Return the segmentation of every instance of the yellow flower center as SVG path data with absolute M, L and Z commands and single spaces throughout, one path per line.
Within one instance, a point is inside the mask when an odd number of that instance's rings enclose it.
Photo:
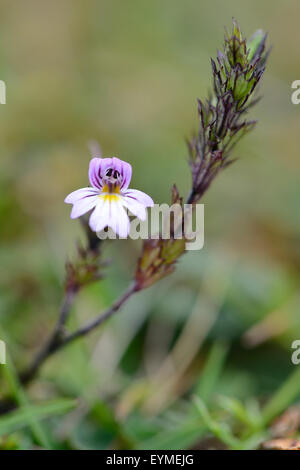
M 100 198 L 104 198 L 104 202 L 114 202 L 118 201 L 120 192 L 120 188 L 119 186 L 109 185 L 104 185 L 102 191 L 102 192 L 99 196 Z
M 104 202 L 111 202 L 115 201 L 114 202 L 118 201 L 119 198 L 118 195 L 112 194 L 106 194 L 101 197 L 104 197 Z

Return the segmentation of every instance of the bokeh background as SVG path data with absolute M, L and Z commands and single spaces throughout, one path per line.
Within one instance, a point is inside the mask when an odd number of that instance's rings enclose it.
M 182 194 L 188 193 L 190 182 L 185 139 L 197 127 L 196 98 L 206 96 L 211 86 L 210 59 L 222 45 L 224 26 L 231 29 L 231 17 L 235 16 L 247 38 L 259 27 L 268 32 L 273 49 L 260 92 L 263 98 L 251 113 L 259 122 L 255 130 L 240 143 L 234 153 L 240 160 L 218 177 L 205 197 L 205 245 L 202 251 L 190 253 L 182 258 L 174 275 L 134 297 L 112 321 L 83 341 L 59 353 L 45 365 L 38 380 L 33 383 L 26 393 L 33 404 L 60 397 L 79 399 L 74 411 L 44 421 L 44 425 L 56 447 L 75 448 L 179 448 L 200 447 L 209 433 L 202 429 L 192 412 L 186 412 L 192 393 L 204 386 L 212 399 L 219 394 L 260 404 L 265 402 L 295 369 L 291 362 L 291 341 L 300 338 L 299 296 L 300 244 L 299 108 L 291 103 L 291 82 L 299 78 L 299 2 L 291 0 L 240 1 L 151 0 L 19 1 L 2 0 L 0 7 L 0 78 L 7 84 L 7 105 L 0 105 L 0 255 L 0 336 L 5 337 L 9 353 L 16 367 L 22 369 L 47 337 L 57 317 L 62 295 L 65 259 L 74 257 L 75 240 L 84 239 L 79 223 L 69 219 L 70 207 L 62 202 L 70 191 L 86 185 L 90 154 L 88 142 L 98 140 L 105 156 L 115 155 L 133 165 L 132 186 L 150 194 L 157 203 L 169 201 L 171 184 L 176 182 Z M 115 241 L 107 244 L 104 255 L 112 260 L 105 280 L 86 289 L 81 293 L 72 312 L 71 328 L 93 316 L 120 294 L 132 276 L 141 243 L 130 241 Z M 28 426 L 21 431 L 6 434 L 2 446 L 31 448 L 37 445 Z M 7 390 L 1 365 L 0 397 Z M 217 363 L 205 368 L 208 358 L 217 358 Z M 216 371 L 218 380 L 210 390 L 209 385 Z

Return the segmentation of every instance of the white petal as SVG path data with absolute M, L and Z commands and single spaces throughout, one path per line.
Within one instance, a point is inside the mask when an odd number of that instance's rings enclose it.
M 124 191 L 123 196 L 127 196 L 137 201 L 142 204 L 146 207 L 153 207 L 154 203 L 151 197 L 149 196 L 145 193 L 141 191 L 133 189 L 129 189 L 129 190 Z
M 124 206 L 128 208 L 131 213 L 139 218 L 139 219 L 144 220 L 146 219 L 146 211 L 145 206 L 136 200 L 132 198 L 127 196 L 123 196 L 122 199 Z
M 88 196 L 81 199 L 80 199 L 74 203 L 71 213 L 71 218 L 73 219 L 77 218 L 81 216 L 92 209 L 97 203 L 98 197 L 97 195 L 95 196 Z
M 98 198 L 97 204 L 89 220 L 89 224 L 91 229 L 96 232 L 101 230 L 105 228 L 108 224 L 109 212 L 109 204 L 106 202 L 104 202 L 104 198 Z
M 129 218 L 123 206 L 122 198 L 120 196 L 117 200 L 113 199 L 111 201 L 108 197 L 103 197 L 99 198 L 95 209 L 91 215 L 89 222 L 90 227 L 93 231 L 98 232 L 102 230 L 107 226 L 108 226 L 117 234 L 122 238 L 127 238 L 129 231 L 130 227 L 130 223 Z
M 122 238 L 127 238 L 129 233 L 130 225 L 129 218 L 122 204 L 121 198 L 117 201 L 111 201 L 110 204 L 109 219 L 108 226 L 112 228 L 112 230 Z
M 100 191 L 94 188 L 86 187 L 88 188 L 83 188 L 76 190 L 72 192 L 65 198 L 64 202 L 67 203 L 73 204 L 79 200 L 86 197 L 98 195 Z

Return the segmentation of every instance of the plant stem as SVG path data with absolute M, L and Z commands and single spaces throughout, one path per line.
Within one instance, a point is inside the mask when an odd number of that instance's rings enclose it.
M 64 335 L 63 329 L 76 293 L 76 291 L 72 291 L 66 294 L 57 324 L 50 338 L 42 350 L 38 354 L 27 370 L 20 375 L 20 380 L 22 384 L 26 384 L 32 380 L 36 375 L 40 368 L 46 360 L 56 352 L 75 340 L 86 335 L 103 323 L 119 310 L 122 305 L 129 299 L 133 293 L 137 291 L 135 282 L 133 283 L 113 305 L 90 322 L 69 335 Z
M 35 358 L 32 363 L 26 371 L 20 375 L 20 380 L 22 384 L 26 384 L 31 381 L 36 374 L 40 367 L 48 357 L 56 351 L 58 346 L 60 343 L 63 336 L 63 329 L 67 319 L 77 291 L 73 290 L 69 290 L 65 294 L 57 323 L 50 337 L 44 346 L 39 352 Z
M 78 338 L 86 335 L 94 329 L 103 323 L 119 310 L 122 305 L 129 299 L 134 292 L 137 292 L 136 285 L 134 282 L 129 287 L 119 299 L 110 307 L 106 311 L 102 313 L 89 323 L 88 323 L 74 332 L 65 337 L 61 346 L 62 347 Z

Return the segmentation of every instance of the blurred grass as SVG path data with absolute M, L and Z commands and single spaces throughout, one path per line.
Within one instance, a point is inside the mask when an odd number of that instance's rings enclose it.
M 210 59 L 222 42 L 224 26 L 230 27 L 231 17 L 235 15 L 247 37 L 258 28 L 266 29 L 274 47 L 263 85 L 263 99 L 252 114 L 260 120 L 257 128 L 235 151 L 242 158 L 218 179 L 205 198 L 205 246 L 202 251 L 185 257 L 172 277 L 133 298 L 120 314 L 88 339 L 61 352 L 46 365 L 41 378 L 27 392 L 33 415 L 39 420 L 47 406 L 39 403 L 63 397 L 82 398 L 83 403 L 70 413 L 50 420 L 47 431 L 55 445 L 65 448 L 178 448 L 201 447 L 201 441 L 212 434 L 192 403 L 192 394 L 200 395 L 215 422 L 229 421 L 235 439 L 240 405 L 223 410 L 218 401 L 218 394 L 242 404 L 252 400 L 268 415 L 263 430 L 267 428 L 269 420 L 298 398 L 298 374 L 290 362 L 291 342 L 300 337 L 299 305 L 300 229 L 299 202 L 298 109 L 290 103 L 290 83 L 298 78 L 298 23 L 299 3 L 295 0 L 242 3 L 235 0 L 202 2 L 170 0 L 88 1 L 18 2 L 14 4 L 5 0 L 0 5 L 0 78 L 7 83 L 7 104 L 0 107 L 1 170 L 0 175 L 0 254 L 3 268 L 0 274 L 0 323 L 7 339 L 7 346 L 16 367 L 24 366 L 46 337 L 57 316 L 66 256 L 72 256 L 74 241 L 82 236 L 79 224 L 69 219 L 69 208 L 62 203 L 69 191 L 87 184 L 88 140 L 97 138 L 106 156 L 116 155 L 132 164 L 134 169 L 132 186 L 147 191 L 157 203 L 168 200 L 171 185 L 176 181 L 182 193 L 186 192 L 190 181 L 184 137 L 196 128 L 196 96 L 205 96 L 210 86 Z M 73 326 L 105 307 L 122 291 L 130 278 L 140 244 L 121 241 L 107 244 L 104 255 L 117 261 L 108 271 L 108 279 L 81 292 L 74 308 Z M 22 405 L 12 418 L 23 425 L 19 431 L 4 422 L 13 441 L 3 441 L 3 447 L 29 448 L 39 443 Z M 0 385 L 0 397 L 7 387 Z

